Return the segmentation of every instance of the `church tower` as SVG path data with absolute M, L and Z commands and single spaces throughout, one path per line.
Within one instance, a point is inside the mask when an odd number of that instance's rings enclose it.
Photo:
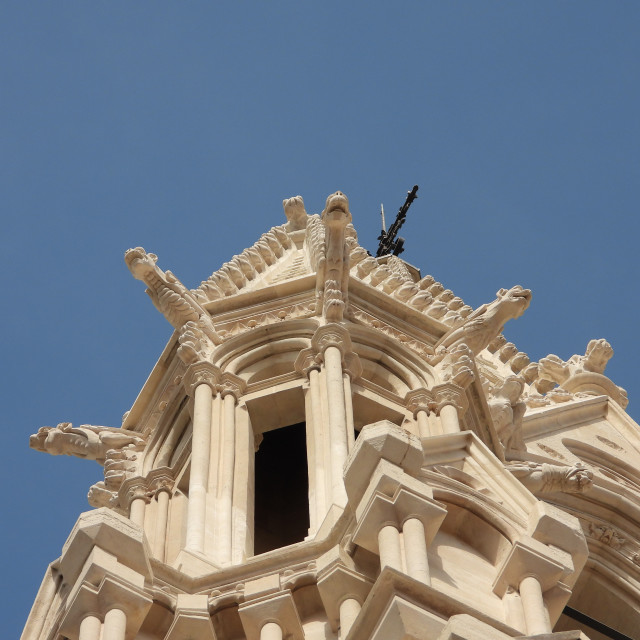
M 392 254 L 375 258 L 359 245 L 345 194 L 335 192 L 320 214 L 308 215 L 300 196 L 283 201 L 287 223 L 272 228 L 192 291 L 157 264 L 159 258 L 139 247 L 125 253 L 128 268 L 175 330 L 120 428 L 63 424 L 41 428 L 29 441 L 34 450 L 93 459 L 104 467 L 104 480 L 89 488 L 90 511 L 81 514 L 58 559 L 49 566 L 21 638 L 28 640 L 499 640 L 536 637 L 563 640 L 640 637 L 640 443 L 639 428 L 625 412 L 627 394 L 603 374 L 613 350 L 605 340 L 590 341 L 585 354 L 563 361 L 552 354 L 536 363 L 501 335 L 504 324 L 526 312 L 532 292 L 519 286 L 499 290 L 496 299 L 474 310 L 442 285 Z M 622 635 L 606 635 L 609 626 Z

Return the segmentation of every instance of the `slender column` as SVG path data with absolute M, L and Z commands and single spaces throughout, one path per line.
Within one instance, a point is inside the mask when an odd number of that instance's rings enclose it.
M 417 412 L 416 416 L 418 424 L 418 428 L 420 437 L 425 437 L 430 435 L 428 419 L 428 413 L 422 409 Z
M 355 437 L 352 398 L 351 379 L 349 373 L 345 372 L 343 375 L 343 381 L 345 404 L 346 428 L 348 446 L 348 450 L 350 453 L 355 444 Z
M 320 526 L 327 510 L 326 501 L 324 456 L 323 429 L 320 378 L 319 370 L 315 367 L 307 370 L 309 382 L 310 414 L 307 418 L 312 430 L 310 441 L 313 446 L 313 456 L 315 463 L 313 467 L 309 469 L 309 474 L 314 476 L 310 483 L 314 488 L 314 499 L 309 509 L 313 512 L 314 523 L 311 527 L 316 531 Z
M 340 625 L 340 634 L 339 636 L 340 640 L 344 640 L 349 632 L 361 610 L 361 604 L 354 598 L 347 598 L 340 603 L 339 613 Z
M 378 534 L 378 543 L 380 558 L 381 570 L 388 566 L 402 572 L 402 563 L 399 532 L 397 528 L 393 525 L 385 525 L 380 530 Z
M 219 519 L 220 533 L 219 546 L 224 561 L 230 561 L 232 544 L 232 513 L 233 475 L 235 455 L 235 409 L 236 403 L 234 395 L 229 393 L 223 397 L 224 417 L 222 452 L 222 477 L 219 506 Z
M 99 618 L 93 615 L 87 615 L 81 622 L 80 624 L 78 640 L 100 640 L 101 626 L 101 622 Z
M 430 575 L 429 571 L 427 549 L 424 526 L 420 520 L 416 518 L 408 518 L 403 525 L 404 546 L 407 570 L 408 574 L 412 577 L 428 585 L 430 584 Z
M 152 487 L 155 492 L 155 497 L 157 504 L 154 543 L 154 553 L 155 557 L 164 562 L 165 557 L 166 539 L 168 518 L 169 504 L 171 493 L 173 486 L 173 479 L 169 476 L 164 475 L 156 478 L 152 481 Z
M 127 619 L 126 618 L 126 614 L 120 608 L 113 608 L 108 611 L 105 616 L 103 632 L 101 640 L 125 640 Z
M 333 503 L 342 506 L 346 504 L 347 499 L 343 479 L 343 468 L 348 456 L 348 448 L 346 414 L 342 366 L 342 355 L 337 346 L 329 345 L 324 352 L 324 358 L 327 384 L 329 416 L 331 435 L 331 458 L 332 492 Z
M 260 640 L 283 640 L 283 633 L 281 627 L 277 624 L 273 622 L 268 622 L 262 626 L 260 633 Z
M 219 489 L 219 497 L 217 513 L 219 537 L 217 546 L 220 553 L 220 559 L 226 563 L 230 563 L 232 558 L 233 524 L 232 512 L 235 462 L 236 430 L 236 404 L 245 383 L 234 375 L 225 373 L 222 378 L 221 391 L 223 406 L 223 429 L 221 459 L 221 469 Z
M 520 581 L 519 590 L 522 601 L 527 633 L 530 635 L 545 634 L 551 632 L 547 611 L 543 600 L 541 584 L 537 578 L 533 576 L 527 576 Z
M 202 362 L 194 364 L 190 367 L 185 378 L 185 386 L 193 392 L 194 400 L 191 463 L 189 486 L 189 500 L 187 517 L 186 550 L 202 553 L 204 549 L 207 487 L 209 466 L 212 410 L 213 394 L 216 388 L 217 372 L 209 363 Z

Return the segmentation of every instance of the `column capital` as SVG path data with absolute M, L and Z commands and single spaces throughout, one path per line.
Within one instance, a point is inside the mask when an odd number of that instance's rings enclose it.
M 415 418 L 419 411 L 431 412 L 435 402 L 434 394 L 425 388 L 418 388 L 420 389 L 415 389 L 407 393 L 405 397 L 405 402 L 407 407 L 412 413 Z
M 246 383 L 243 379 L 236 375 L 228 372 L 222 374 L 218 387 L 220 394 L 224 397 L 230 394 L 234 396 L 236 403 L 240 398 L 246 388 Z
M 304 631 L 290 590 L 285 590 L 257 598 L 244 603 L 239 606 L 238 611 L 247 640 L 259 640 L 261 628 L 269 622 L 277 624 L 283 630 L 283 636 L 289 640 L 304 640 Z
M 334 633 L 338 632 L 340 616 L 340 606 L 343 601 L 349 598 L 355 599 L 362 606 L 370 591 L 373 584 L 371 580 L 345 565 L 341 560 L 336 560 L 321 570 L 318 576 L 317 587 L 331 626 Z
M 220 369 L 211 363 L 204 361 L 197 361 L 188 367 L 183 378 L 182 383 L 188 394 L 192 396 L 195 392 L 195 389 L 202 384 L 207 384 L 215 395 L 221 374 Z
M 147 477 L 149 487 L 155 498 L 162 491 L 169 493 L 171 493 L 174 486 L 175 480 L 169 468 L 167 467 L 163 467 L 152 470 Z
M 402 531 L 405 520 L 412 518 L 422 521 L 425 531 L 425 540 L 427 547 L 435 536 L 447 513 L 447 509 L 432 497 L 430 489 L 426 487 L 421 495 L 411 488 L 399 484 L 392 496 L 386 495 L 381 491 L 374 489 L 367 504 L 358 509 L 356 516 L 358 522 L 352 538 L 355 543 L 372 552 L 378 554 L 378 533 L 385 525 L 390 525 Z M 383 486 L 389 482 L 381 479 L 377 487 Z
M 340 324 L 336 323 L 330 323 L 318 328 L 312 338 L 312 347 L 318 354 L 323 354 L 328 347 L 333 346 L 339 349 L 343 358 L 352 351 L 352 342 L 348 330 Z
M 563 559 L 551 557 L 551 549 L 534 540 L 529 540 L 527 544 L 521 541 L 515 542 L 509 554 L 503 563 L 494 582 L 493 591 L 501 598 L 509 587 L 518 590 L 521 582 L 526 577 L 533 576 L 539 581 L 542 591 L 546 591 L 556 585 L 568 568 L 562 561 Z M 558 551 L 563 556 L 568 554 Z
M 347 374 L 352 381 L 356 380 L 362 375 L 363 369 L 360 359 L 357 354 L 353 353 L 348 353 L 343 359 L 343 372 Z
M 310 347 L 300 351 L 295 361 L 294 366 L 295 370 L 300 374 L 309 377 L 310 372 L 313 370 L 319 370 L 321 366 L 321 359 L 318 353 L 315 349 Z
M 151 491 L 148 479 L 140 476 L 137 476 L 124 481 L 119 490 L 118 494 L 120 505 L 125 509 L 129 509 L 133 500 L 141 499 L 148 503 L 150 502 L 154 492 Z
M 468 401 L 464 389 L 457 385 L 452 383 L 446 383 L 433 387 L 432 391 L 434 399 L 433 408 L 438 416 L 446 405 L 454 406 L 458 412 L 459 417 L 463 417 L 462 416 L 468 407 Z

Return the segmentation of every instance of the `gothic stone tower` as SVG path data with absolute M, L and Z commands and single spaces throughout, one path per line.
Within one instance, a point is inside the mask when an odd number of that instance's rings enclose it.
M 504 324 L 527 310 L 532 293 L 519 286 L 499 291 L 495 300 L 474 310 L 432 278 L 394 256 L 373 259 L 358 243 L 346 196 L 337 191 L 320 215 L 307 215 L 300 196 L 284 201 L 287 224 L 276 226 L 192 291 L 156 264 L 158 258 L 139 247 L 125 253 L 126 264 L 175 331 L 120 428 L 67 424 L 41 428 L 30 440 L 35 450 L 94 459 L 104 467 L 104 479 L 88 491 L 93 510 L 81 514 L 60 555 L 48 569 L 23 633 L 23 640 L 323 640 L 503 640 L 516 637 L 579 639 L 588 628 L 562 613 L 577 609 L 632 636 L 640 629 L 640 441 L 638 427 L 625 412 L 626 394 L 602 373 L 613 350 L 604 340 L 591 341 L 586 352 L 565 362 L 552 355 L 534 363 L 501 335 Z

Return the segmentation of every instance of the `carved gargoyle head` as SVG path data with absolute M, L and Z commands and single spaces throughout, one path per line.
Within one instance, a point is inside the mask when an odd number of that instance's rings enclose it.
M 152 253 L 147 253 L 143 247 L 136 247 L 125 252 L 125 262 L 135 278 L 143 281 L 148 275 L 156 269 L 157 256 Z
M 521 285 L 517 285 L 508 289 L 501 288 L 497 293 L 497 299 L 495 302 L 509 311 L 509 316 L 514 319 L 520 317 L 528 307 L 531 301 L 532 294 L 530 289 L 524 289 Z
M 285 214 L 292 230 L 298 230 L 306 228 L 308 218 L 302 197 L 299 195 L 283 200 L 283 206 Z
M 325 207 L 321 215 L 323 222 L 330 227 L 344 227 L 353 220 L 349 208 L 349 203 L 346 195 L 338 191 L 329 196 L 326 201 Z
M 90 455 L 89 445 L 89 441 L 86 435 L 74 429 L 70 423 L 61 423 L 55 427 L 41 427 L 36 434 L 30 436 L 29 444 L 31 448 L 54 455 L 73 455 L 81 457 L 86 457 Z

